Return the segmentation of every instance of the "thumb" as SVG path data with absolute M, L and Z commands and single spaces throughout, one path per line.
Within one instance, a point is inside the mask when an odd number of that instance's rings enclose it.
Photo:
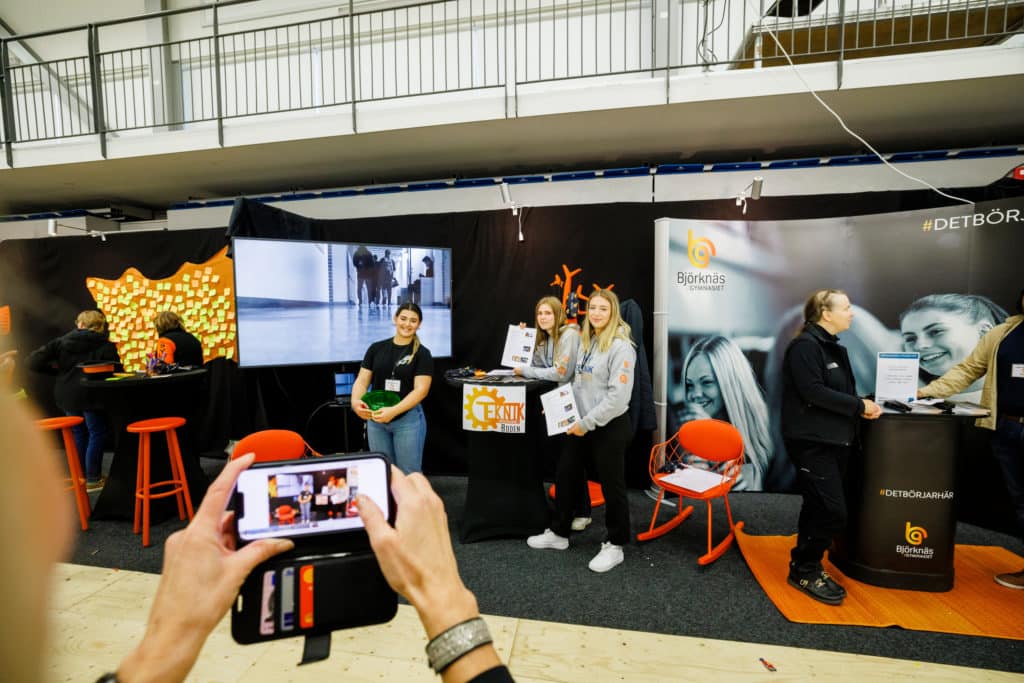
M 390 526 L 385 519 L 383 513 L 377 505 L 372 499 L 365 495 L 360 494 L 357 498 L 357 504 L 359 515 L 363 522 L 370 540 L 373 543 L 384 535 L 390 530 Z

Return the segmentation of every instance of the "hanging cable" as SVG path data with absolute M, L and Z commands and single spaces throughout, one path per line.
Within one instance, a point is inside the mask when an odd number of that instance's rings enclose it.
M 859 141 L 884 164 L 897 173 L 912 181 L 920 184 L 930 189 L 940 195 L 965 204 L 974 205 L 973 201 L 945 192 L 926 181 L 901 170 L 891 163 L 864 138 L 849 128 L 841 116 L 827 104 L 807 82 L 800 73 L 789 54 L 782 45 L 774 31 L 765 27 L 764 29 L 771 37 L 784 56 L 793 71 L 809 93 L 816 99 L 818 103 L 836 119 L 844 131 Z M 752 5 L 751 0 L 746 0 L 748 8 L 753 12 L 754 16 L 760 17 L 760 12 Z

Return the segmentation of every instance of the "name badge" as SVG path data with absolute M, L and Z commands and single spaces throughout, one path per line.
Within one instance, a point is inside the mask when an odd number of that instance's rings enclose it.
M 1024 363 L 1015 363 L 1011 365 L 1011 378 L 1020 378 L 1024 379 Z
M 397 393 L 400 393 L 401 385 L 401 381 L 398 379 L 387 379 L 385 382 L 385 390 L 390 391 Z
M 826 369 L 830 370 L 838 368 L 838 363 L 834 362 L 832 362 L 827 364 Z

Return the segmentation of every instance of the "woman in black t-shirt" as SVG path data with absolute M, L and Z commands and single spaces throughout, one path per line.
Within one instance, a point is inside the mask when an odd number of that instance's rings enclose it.
M 384 453 L 405 473 L 420 472 L 426 432 L 426 421 L 420 404 L 429 392 L 433 370 L 433 361 L 429 350 L 421 344 L 416 333 L 422 321 L 421 307 L 413 303 L 405 303 L 398 308 L 394 318 L 396 333 L 392 338 L 373 343 L 366 352 L 353 388 L 353 410 L 361 419 L 366 420 L 369 446 L 372 451 Z M 394 406 L 371 410 L 361 398 L 369 389 L 392 391 L 400 396 L 400 402 Z

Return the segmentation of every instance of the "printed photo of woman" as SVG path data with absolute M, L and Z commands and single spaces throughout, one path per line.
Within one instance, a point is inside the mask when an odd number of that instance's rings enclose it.
M 729 422 L 742 433 L 745 446 L 745 461 L 735 490 L 761 491 L 765 489 L 765 477 L 771 457 L 772 445 L 768 425 L 768 411 L 763 392 L 746 357 L 734 342 L 720 335 L 702 338 L 688 350 L 683 363 L 681 378 L 685 391 L 685 403 L 675 405 L 676 429 L 682 424 L 694 419 L 714 418 Z M 687 463 L 706 466 L 706 462 L 688 455 Z
M 987 297 L 976 295 L 952 293 L 926 295 L 915 301 L 900 314 L 900 330 L 904 351 L 920 353 L 920 377 L 922 386 L 943 375 L 967 357 L 986 333 L 1007 318 L 1007 312 Z M 980 401 L 983 379 L 979 379 L 963 391 L 951 397 L 953 400 Z

